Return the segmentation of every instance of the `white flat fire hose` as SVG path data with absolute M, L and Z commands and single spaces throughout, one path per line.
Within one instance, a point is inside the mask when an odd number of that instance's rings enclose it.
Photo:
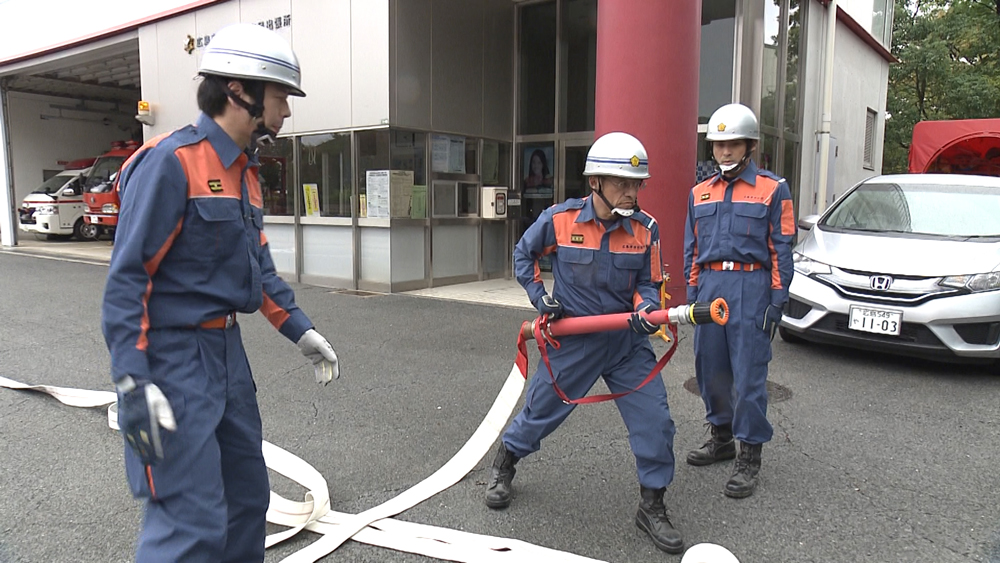
M 358 514 L 331 511 L 328 485 L 324 477 L 304 460 L 268 442 L 263 441 L 263 454 L 267 467 L 301 485 L 308 491 L 302 502 L 292 501 L 272 492 L 266 517 L 269 522 L 290 528 L 267 536 L 264 546 L 271 547 L 306 530 L 320 534 L 320 539 L 282 560 L 288 563 L 313 563 L 331 553 L 349 539 L 394 550 L 408 552 L 442 560 L 460 562 L 486 562 L 543 561 L 557 563 L 603 563 L 594 559 L 546 548 L 518 540 L 488 536 L 396 520 L 391 518 L 455 484 L 470 472 L 492 447 L 513 411 L 524 387 L 525 379 L 515 364 L 487 415 L 473 434 L 453 458 L 430 476 L 389 501 Z M 40 385 L 28 385 L 0 376 L 0 387 L 46 393 L 69 406 L 92 408 L 108 406 L 108 425 L 117 430 L 116 396 L 115 392 L 86 390 Z

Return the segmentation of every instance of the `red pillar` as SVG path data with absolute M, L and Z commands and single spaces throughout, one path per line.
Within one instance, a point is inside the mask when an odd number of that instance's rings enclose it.
M 683 236 L 688 194 L 695 181 L 701 17 L 701 0 L 598 0 L 597 64 L 595 112 L 596 136 L 613 131 L 624 131 L 637 137 L 647 148 L 651 178 L 639 198 L 640 207 L 654 216 L 659 224 L 664 271 L 671 276 L 665 290 L 672 296 L 671 304 L 685 302 L 683 271 Z

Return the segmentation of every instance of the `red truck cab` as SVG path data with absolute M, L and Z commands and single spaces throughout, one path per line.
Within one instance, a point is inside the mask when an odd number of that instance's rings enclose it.
M 102 233 L 112 235 L 117 225 L 120 202 L 117 179 L 121 166 L 140 146 L 135 140 L 113 142 L 111 151 L 100 156 L 94 164 L 84 186 L 84 201 L 86 208 L 84 217 L 85 223 L 83 234 L 85 238 L 96 240 Z

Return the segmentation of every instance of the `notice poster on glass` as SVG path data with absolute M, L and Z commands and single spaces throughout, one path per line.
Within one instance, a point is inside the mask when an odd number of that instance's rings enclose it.
M 465 160 L 465 136 L 460 136 L 437 134 L 431 134 L 432 162 L 432 171 L 447 173 L 466 173 Z
M 305 206 L 305 215 L 308 217 L 319 217 L 322 215 L 319 203 L 318 191 L 318 184 L 314 183 L 303 184 L 303 194 Z
M 453 173 L 460 173 L 464 174 L 466 172 L 465 163 L 466 158 L 465 149 L 465 137 L 450 136 L 449 159 L 449 167 L 448 172 Z
M 389 201 L 390 171 L 386 170 L 370 170 L 366 172 L 366 189 L 367 217 L 372 218 L 389 218 Z
M 391 170 L 389 174 L 389 208 L 390 216 L 394 218 L 410 216 L 411 198 L 414 182 L 414 176 L 413 171 L 407 170 Z
M 432 163 L 432 170 L 435 172 L 448 172 L 449 161 L 450 139 L 448 135 L 433 134 L 431 137 Z

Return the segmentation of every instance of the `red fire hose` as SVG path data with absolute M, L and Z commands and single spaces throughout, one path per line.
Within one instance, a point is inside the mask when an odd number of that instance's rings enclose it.
M 518 352 L 516 363 L 522 375 L 527 378 L 528 359 L 527 354 L 527 340 L 535 339 L 556 393 L 566 404 L 578 404 L 593 403 L 616 399 L 638 390 L 654 378 L 671 358 L 677 347 L 676 325 L 695 325 L 713 322 L 725 326 L 729 315 L 728 306 L 724 299 L 719 298 L 709 303 L 694 303 L 651 312 L 643 316 L 655 325 L 666 325 L 672 334 L 672 343 L 670 348 L 658 362 L 648 376 L 636 387 L 629 391 L 572 399 L 566 396 L 557 384 L 548 359 L 547 346 L 558 349 L 560 345 L 556 337 L 626 329 L 632 313 L 624 313 L 568 318 L 551 321 L 545 315 L 522 324 L 518 339 Z

